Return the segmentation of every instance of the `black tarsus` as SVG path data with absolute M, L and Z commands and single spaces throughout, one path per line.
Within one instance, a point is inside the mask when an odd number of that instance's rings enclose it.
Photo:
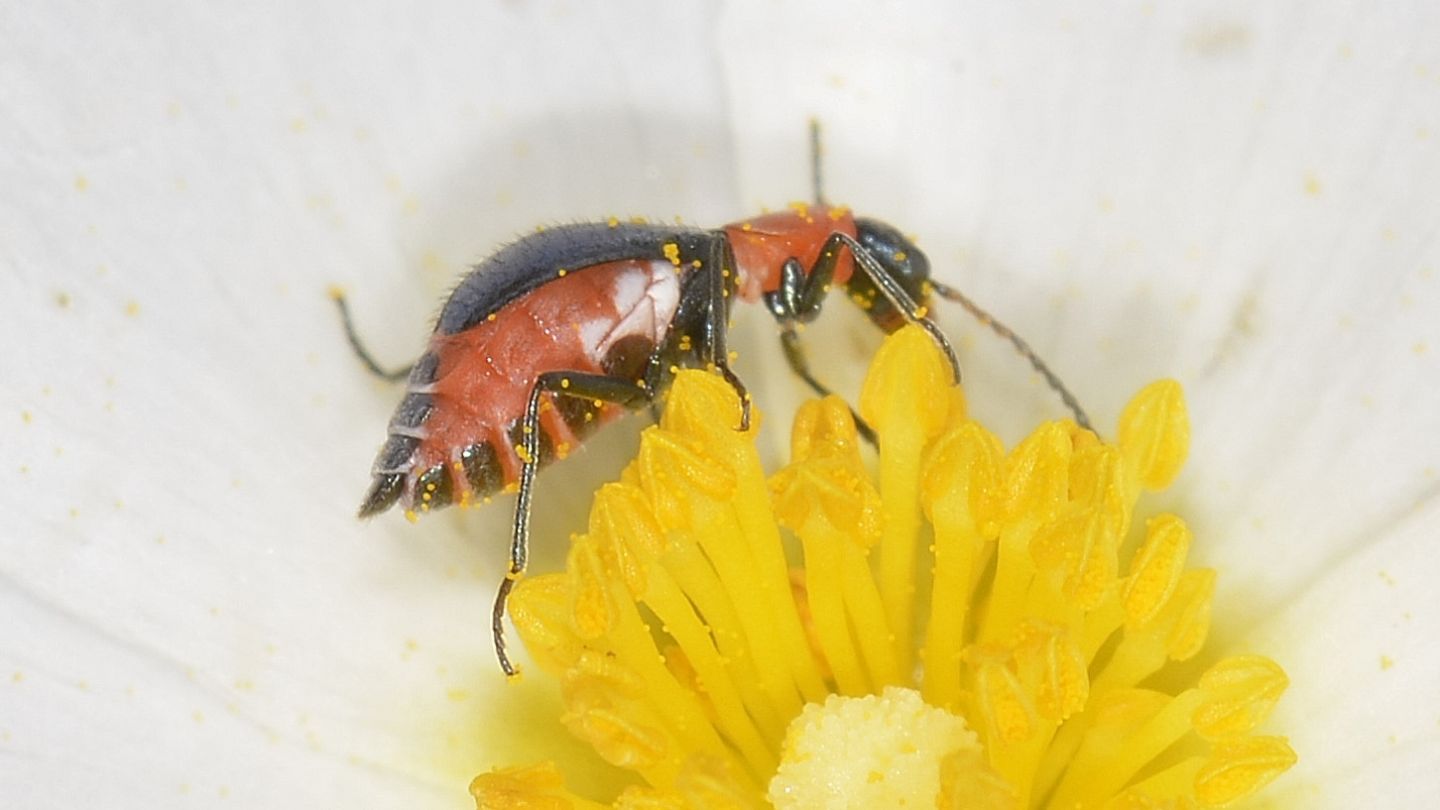
M 335 302 L 339 310 L 344 331 L 352 350 L 369 372 L 378 377 L 387 381 L 395 382 L 407 378 L 414 367 L 413 363 L 392 371 L 384 369 L 363 345 L 355 329 L 348 303 L 343 292 L 336 290 L 331 293 L 331 297 Z
M 1076 398 L 1030 346 L 1016 333 L 955 288 L 932 282 L 934 291 L 944 298 L 959 304 L 979 321 L 1008 342 L 1020 353 L 1045 380 L 1047 384 L 1061 399 L 1074 416 L 1077 424 L 1084 429 L 1093 431 L 1092 423 Z

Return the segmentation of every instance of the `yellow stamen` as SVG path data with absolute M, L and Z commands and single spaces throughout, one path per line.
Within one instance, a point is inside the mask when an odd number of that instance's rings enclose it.
M 560 680 L 567 727 L 607 761 L 633 771 L 643 782 L 616 797 L 613 808 L 826 807 L 833 803 L 980 808 L 1175 808 L 1219 805 L 1254 794 L 1296 761 L 1284 738 L 1257 735 L 1289 682 L 1283 669 L 1262 656 L 1223 657 L 1195 682 L 1170 665 L 1197 656 L 1208 636 L 1216 572 L 1185 567 L 1194 536 L 1172 513 L 1135 520 L 1139 497 L 1174 480 L 1188 452 L 1189 430 L 1181 388 L 1168 380 L 1148 386 L 1125 408 L 1113 443 L 1068 421 L 1044 424 L 1007 453 L 995 436 L 969 417 L 947 362 L 924 332 L 912 326 L 888 338 L 862 388 L 859 411 L 878 434 L 878 480 L 870 474 L 848 405 L 835 396 L 803 405 L 795 417 L 790 463 L 766 481 L 750 432 L 734 431 L 739 407 L 732 388 L 714 373 L 679 371 L 660 425 L 646 430 L 636 461 L 597 494 L 586 533 L 573 539 L 566 572 L 520 582 L 512 597 L 512 619 L 537 665 Z M 553 765 L 481 775 L 471 787 L 481 808 L 600 807 L 566 792 Z M 783 530 L 799 543 L 787 558 Z

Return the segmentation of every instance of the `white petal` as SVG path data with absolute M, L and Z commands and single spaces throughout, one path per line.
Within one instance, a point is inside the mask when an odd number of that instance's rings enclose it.
M 1436 581 L 1440 557 L 1429 553 L 1440 410 L 1436 209 L 1440 19 L 1430 7 L 1291 3 L 1078 7 L 735 3 L 714 18 L 669 4 L 467 4 L 417 11 L 398 4 L 288 4 L 252 10 L 129 4 L 122 13 L 69 9 L 0 13 L 0 329 L 9 531 L 0 540 L 0 609 L 13 620 L 0 652 L 0 793 L 55 808 L 105 795 L 107 805 L 151 806 L 227 794 L 249 806 L 460 803 L 468 776 L 494 762 L 539 759 L 557 734 L 533 726 L 533 695 L 496 701 L 483 624 L 507 522 L 501 506 L 470 522 L 435 517 L 414 528 L 388 517 L 359 529 L 348 517 L 394 392 L 365 382 L 346 349 L 323 291 L 345 283 L 378 355 L 400 362 L 412 355 L 457 267 L 540 222 L 630 213 L 718 222 L 808 195 L 802 119 L 814 113 L 827 123 L 829 195 L 917 233 L 938 269 L 1027 336 L 1107 425 L 1132 389 L 1163 373 L 1188 385 L 1197 449 L 1176 496 L 1223 575 L 1221 599 L 1273 618 L 1254 641 L 1291 640 L 1278 654 L 1295 682 L 1286 723 L 1329 712 L 1346 685 L 1400 741 L 1381 763 L 1358 759 L 1379 744 L 1335 721 L 1295 732 L 1303 762 L 1327 763 L 1316 783 L 1362 765 L 1406 798 L 1433 757 L 1439 657 L 1422 643 L 1436 604 L 1421 590 L 1372 594 L 1382 568 L 1404 589 Z M 956 312 L 940 313 L 961 342 L 975 408 L 1009 434 L 1058 408 L 1007 350 Z M 857 314 L 824 317 L 814 333 L 840 390 L 873 338 Z M 549 476 L 545 533 L 563 534 L 589 486 Z M 751 369 L 778 367 L 763 323 L 738 342 Z M 1395 667 L 1362 681 L 1374 654 L 1393 655 Z M 1361 648 L 1354 672 L 1324 665 Z M 572 460 L 581 480 L 614 468 Z M 1343 796 L 1381 795 L 1355 778 Z
M 1433 771 L 1440 749 L 1436 703 L 1437 666 L 1434 644 L 1440 619 L 1436 612 L 1434 545 L 1440 518 L 1440 500 L 1430 500 L 1366 542 L 1347 550 L 1276 612 L 1242 617 L 1255 627 L 1236 643 L 1248 650 L 1276 652 L 1292 678 L 1291 693 L 1281 702 L 1272 725 L 1289 733 L 1301 760 L 1275 798 L 1297 806 L 1342 808 L 1367 806 L 1422 807 L 1433 801 L 1437 778 Z

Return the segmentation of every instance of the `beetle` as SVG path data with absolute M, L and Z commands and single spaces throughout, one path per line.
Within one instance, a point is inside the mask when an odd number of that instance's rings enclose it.
M 475 267 L 458 283 L 440 312 L 426 352 L 411 366 L 391 373 L 378 366 L 359 340 L 343 295 L 334 292 L 349 343 L 370 371 L 391 380 L 406 379 L 406 391 L 391 419 L 358 514 L 365 519 L 401 504 L 409 517 L 455 503 L 468 504 L 502 490 L 516 490 L 508 570 L 493 603 L 492 628 L 497 658 L 506 675 L 516 674 L 506 649 L 502 625 L 509 593 L 527 566 L 530 514 L 537 468 L 564 456 L 597 427 L 629 409 L 653 407 L 679 368 L 709 368 L 722 376 L 739 395 L 738 429 L 749 428 L 751 396 L 729 365 L 725 340 L 732 303 L 762 303 L 779 324 L 782 349 L 789 367 L 819 395 L 830 392 L 809 370 L 798 327 L 816 318 L 830 289 L 841 285 L 882 331 L 891 332 L 910 322 L 923 328 L 943 351 L 958 382 L 960 366 L 946 335 L 925 315 L 931 294 L 954 300 L 1015 345 L 1065 401 L 1084 428 L 1090 423 L 1070 393 L 1020 338 L 958 292 L 931 279 L 927 256 L 896 228 L 826 203 L 821 193 L 818 126 L 811 124 L 813 201 L 712 229 L 617 220 L 546 227 L 501 249 Z M 857 430 L 873 444 L 874 435 L 857 415 Z

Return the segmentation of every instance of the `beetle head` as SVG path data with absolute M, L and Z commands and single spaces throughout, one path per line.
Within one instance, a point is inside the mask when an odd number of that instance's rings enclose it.
M 872 219 L 860 218 L 856 220 L 857 240 L 865 250 L 906 293 L 915 304 L 921 307 L 927 306 L 931 291 L 929 260 L 912 242 L 893 226 Z M 861 267 L 857 266 L 847 285 L 849 296 L 865 310 L 872 321 L 887 333 L 894 332 L 906 323 L 905 315 L 896 308 Z

